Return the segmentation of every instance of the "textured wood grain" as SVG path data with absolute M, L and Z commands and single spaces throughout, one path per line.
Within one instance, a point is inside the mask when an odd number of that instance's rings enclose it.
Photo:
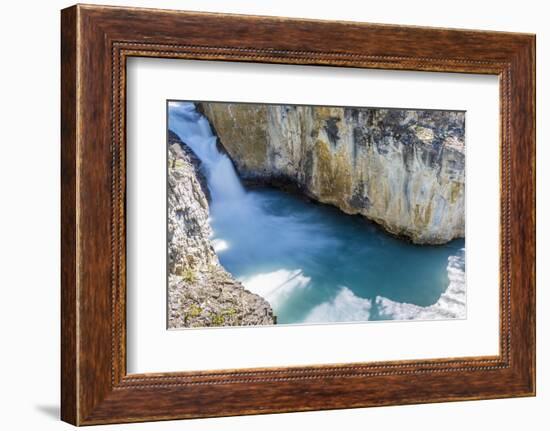
M 535 289 L 534 56 L 535 39 L 533 35 L 411 27 L 92 6 L 76 6 L 62 11 L 62 419 L 73 424 L 87 424 L 356 407 L 533 395 L 535 388 Z M 126 58 L 133 56 L 337 66 L 494 74 L 500 76 L 501 132 L 501 347 L 499 357 L 444 358 L 436 360 L 351 364 L 302 367 L 126 375 L 125 326 L 125 151 Z
M 76 260 L 77 256 L 76 243 L 76 215 L 77 211 L 76 198 L 76 99 L 77 29 L 76 8 L 71 8 L 62 15 L 61 28 L 61 189 L 61 253 L 62 257 L 61 276 L 61 312 L 62 316 L 61 335 L 61 417 L 66 421 L 73 423 L 77 422 L 78 397 L 77 392 L 77 379 L 78 369 L 76 348 L 77 344 L 77 299 Z

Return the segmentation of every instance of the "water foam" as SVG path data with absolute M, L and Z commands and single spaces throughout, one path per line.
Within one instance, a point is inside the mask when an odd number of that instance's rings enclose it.
M 211 242 L 215 252 L 217 253 L 222 252 L 229 249 L 229 243 L 226 241 L 222 239 L 213 239 Z
M 371 315 L 372 301 L 365 298 L 361 298 L 356 295 L 348 288 L 343 286 L 335 297 L 329 301 L 323 303 L 314 307 L 306 317 L 304 322 L 311 323 L 334 322 L 364 321 L 368 321 Z
M 366 285 L 379 285 L 381 280 L 373 268 L 386 268 L 383 256 L 390 261 L 395 260 L 395 254 L 407 251 L 409 260 L 415 256 L 404 244 L 393 244 L 396 240 L 371 231 L 370 236 L 351 248 L 345 246 L 357 238 L 356 232 L 347 231 L 347 236 L 339 236 L 334 227 L 334 219 L 319 217 L 319 208 L 299 206 L 299 210 L 285 210 L 282 196 L 251 190 L 245 190 L 229 157 L 218 148 L 217 140 L 207 119 L 197 111 L 193 102 L 169 102 L 169 126 L 194 152 L 200 160 L 210 192 L 210 223 L 213 230 L 212 245 L 224 266 L 240 279 L 247 289 L 268 299 L 282 323 L 364 321 L 371 319 L 419 319 L 464 318 L 466 310 L 463 249 L 461 255 L 448 258 L 447 271 L 450 282 L 446 290 L 433 305 L 426 307 L 391 300 L 371 289 L 365 289 Z M 357 265 L 369 267 L 363 273 L 367 278 L 357 277 Z M 356 256 L 356 266 L 346 266 L 348 256 Z M 407 275 L 401 281 L 397 276 L 395 286 L 407 286 Z M 439 272 L 445 270 L 445 260 L 440 260 Z M 328 279 L 331 284 L 328 290 L 322 286 Z M 289 314 L 293 307 L 303 314 Z M 415 280 L 424 280 L 420 274 Z
M 302 270 L 291 270 L 281 269 L 273 272 L 257 274 L 250 277 L 244 277 L 240 279 L 246 289 L 261 296 L 269 301 L 272 306 L 276 308 L 280 306 L 290 298 L 296 290 L 306 288 L 311 280 L 309 277 L 304 276 Z
M 207 180 L 209 190 L 212 196 L 212 201 L 217 203 L 244 199 L 245 191 L 228 156 L 218 150 L 216 137 L 213 133 L 207 119 L 197 112 L 194 104 L 185 102 L 170 102 L 168 106 L 169 112 L 169 128 L 176 133 L 185 144 L 189 146 L 201 161 Z
M 448 287 L 435 304 L 426 307 L 418 306 L 413 304 L 396 302 L 384 297 L 377 296 L 375 302 L 378 310 L 379 316 L 386 319 L 401 320 L 410 320 L 461 319 L 466 318 L 466 296 L 465 273 L 465 250 L 463 247 L 457 255 L 448 257 L 447 275 L 448 273 L 449 283 Z

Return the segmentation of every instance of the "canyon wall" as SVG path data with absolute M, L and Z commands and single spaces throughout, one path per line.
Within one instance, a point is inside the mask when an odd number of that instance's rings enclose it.
M 260 296 L 248 291 L 221 266 L 210 242 L 211 228 L 208 219 L 209 215 L 208 190 L 205 179 L 200 170 L 200 161 L 186 145 L 173 133 L 169 131 L 168 148 L 168 321 L 168 327 L 173 328 L 184 327 L 265 325 L 275 323 L 272 309 L 269 303 Z
M 245 180 L 277 185 L 291 184 L 315 201 L 334 205 L 349 214 L 360 214 L 377 223 L 393 234 L 406 237 L 418 244 L 441 244 L 464 236 L 465 224 L 465 160 L 464 141 L 465 117 L 463 112 L 390 109 L 323 107 L 219 103 L 199 103 L 197 107 L 208 118 L 222 145 L 232 159 L 241 177 Z

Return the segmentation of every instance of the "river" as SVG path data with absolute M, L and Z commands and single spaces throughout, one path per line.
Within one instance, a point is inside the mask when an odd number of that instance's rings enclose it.
M 309 201 L 302 197 L 269 187 L 244 187 L 229 157 L 217 148 L 217 140 L 206 118 L 197 111 L 193 103 L 169 102 L 169 126 L 196 154 L 202 163 L 211 196 L 210 221 L 214 234 L 211 240 L 222 265 L 249 290 L 262 296 L 270 302 L 280 324 L 339 322 L 378 320 L 425 319 L 465 317 L 464 254 L 464 239 L 455 240 L 440 246 L 416 245 L 388 234 L 378 226 L 361 216 L 350 216 L 333 207 Z

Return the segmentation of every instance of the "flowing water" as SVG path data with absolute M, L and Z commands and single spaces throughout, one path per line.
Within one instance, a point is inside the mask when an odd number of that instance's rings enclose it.
M 298 196 L 268 187 L 254 188 L 243 187 L 230 159 L 217 148 L 216 141 L 207 119 L 195 110 L 194 103 L 169 102 L 169 127 L 192 149 L 202 162 L 211 195 L 210 220 L 214 234 L 212 242 L 222 265 L 249 289 L 270 301 L 279 324 L 314 322 L 336 322 L 414 318 L 416 311 L 434 305 L 450 286 L 451 271 L 464 273 L 463 255 L 464 240 L 456 240 L 442 246 L 418 246 L 389 235 L 377 226 L 360 216 L 349 216 L 332 207 L 307 201 Z M 394 304 L 394 309 L 408 309 L 406 314 L 381 312 L 381 300 Z M 458 286 L 461 295 L 465 286 Z

